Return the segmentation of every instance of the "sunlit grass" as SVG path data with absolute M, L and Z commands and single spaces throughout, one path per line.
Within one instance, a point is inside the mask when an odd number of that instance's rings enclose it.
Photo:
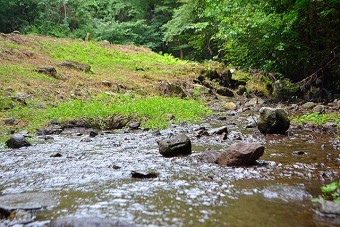
M 12 109 L 10 115 L 15 117 L 25 122 L 30 130 L 42 127 L 50 121 L 52 120 L 63 121 L 77 119 L 84 119 L 90 123 L 96 119 L 119 115 L 132 117 L 136 120 L 142 121 L 142 126 L 150 128 L 165 128 L 169 125 L 170 119 L 166 116 L 171 113 L 177 123 L 183 121 L 190 122 L 194 122 L 211 113 L 209 109 L 206 108 L 202 102 L 194 100 L 185 100 L 177 98 L 151 97 L 143 97 L 135 95 L 121 95 L 113 96 L 102 94 L 96 97 L 91 101 L 86 102 L 79 100 L 70 101 L 61 103 L 55 107 L 44 110 L 45 109 L 33 109 L 28 107 L 20 108 L 20 107 Z
M 338 113 L 326 113 L 322 114 L 318 113 L 308 113 L 301 116 L 298 116 L 293 119 L 293 123 L 299 124 L 312 123 L 315 125 L 322 125 L 326 123 L 331 122 L 337 125 L 337 127 L 340 127 L 340 114 Z

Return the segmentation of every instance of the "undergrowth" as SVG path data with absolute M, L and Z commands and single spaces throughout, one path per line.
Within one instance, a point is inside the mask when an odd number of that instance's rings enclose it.
M 329 122 L 333 123 L 338 127 L 340 127 L 340 114 L 338 113 L 318 113 L 314 112 L 316 113 L 308 113 L 301 116 L 298 116 L 293 119 L 293 122 L 300 125 L 308 123 L 311 123 L 315 125 L 322 125 Z
M 186 100 L 178 98 L 166 98 L 158 96 L 154 97 L 144 97 L 136 95 L 118 95 L 114 96 L 105 94 L 101 94 L 88 101 L 77 100 L 62 102 L 54 107 L 46 109 L 40 109 L 28 107 L 18 107 L 11 109 L 7 116 L 14 117 L 25 123 L 26 129 L 31 130 L 42 127 L 52 120 L 63 121 L 78 119 L 84 119 L 87 121 L 93 121 L 96 119 L 108 117 L 115 115 L 132 116 L 137 120 L 141 121 L 142 127 L 163 129 L 169 125 L 170 121 L 168 114 L 172 114 L 177 124 L 182 121 L 191 122 L 197 121 L 206 115 L 210 114 L 210 110 L 204 106 L 202 102 L 195 100 Z

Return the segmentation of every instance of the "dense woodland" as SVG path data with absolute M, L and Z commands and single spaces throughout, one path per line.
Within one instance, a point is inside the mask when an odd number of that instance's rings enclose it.
M 84 38 L 87 33 L 91 33 L 91 38 L 95 40 L 107 40 L 113 43 L 142 45 L 148 47 L 157 52 L 168 53 L 180 58 L 196 60 L 212 59 L 247 70 L 254 69 L 273 74 L 277 78 L 288 78 L 295 82 L 303 80 L 301 84 L 307 89 L 314 87 L 326 95 L 339 93 L 340 81 L 339 55 L 340 51 L 340 0 L 277 0 L 269 1 L 255 0 L 251 1 L 239 0 L 90 0 L 0 0 L 0 32 L 7 33 L 18 30 L 22 33 L 35 33 L 60 37 Z

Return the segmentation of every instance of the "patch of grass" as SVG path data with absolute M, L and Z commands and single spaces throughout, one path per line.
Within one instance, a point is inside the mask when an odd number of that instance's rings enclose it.
M 36 72 L 34 72 L 34 68 L 31 66 L 27 64 L 23 65 L 7 64 L 5 65 L 0 65 L 0 82 L 7 83 L 12 83 L 16 81 L 21 82 L 26 81 L 24 82 L 29 82 L 33 79 L 40 80 L 42 80 L 50 82 L 54 82 L 57 80 L 44 74 L 40 74 Z
M 190 122 L 199 120 L 203 116 L 209 113 L 208 109 L 204 107 L 202 103 L 194 100 L 185 100 L 177 98 L 149 97 L 145 98 L 140 96 L 132 95 L 121 95 L 112 97 L 112 96 L 101 94 L 92 101 L 90 102 L 83 102 L 79 100 L 63 103 L 60 105 L 47 111 L 47 115 L 48 119 L 55 119 L 61 121 L 66 120 L 83 118 L 88 119 L 93 119 L 99 117 L 107 117 L 118 114 L 123 115 L 134 115 L 139 119 L 145 120 L 141 123 L 144 127 L 157 128 L 164 128 L 168 126 L 170 120 L 165 116 L 168 114 L 173 114 L 177 122 L 182 121 L 188 121 Z
M 329 122 L 333 123 L 337 125 L 337 127 L 340 127 L 340 114 L 338 113 L 327 113 L 323 114 L 317 113 L 308 113 L 310 114 L 305 114 L 301 116 L 298 116 L 293 119 L 293 123 L 301 125 L 307 123 L 312 123 L 315 125 L 322 125 Z
M 68 42 L 57 41 L 53 42 L 41 42 L 46 52 L 56 60 L 60 61 L 69 60 L 80 61 L 78 62 L 86 63 L 98 69 L 115 70 L 114 67 L 121 66 L 126 70 L 134 70 L 139 69 L 143 71 L 154 69 L 157 66 L 173 66 L 186 64 L 186 61 L 179 60 L 169 55 L 165 55 L 163 56 L 143 48 L 131 47 L 136 49 L 129 50 L 126 46 L 127 51 L 116 49 L 112 45 L 111 48 L 101 46 L 100 43 L 94 42 L 80 42 L 70 41 Z
M 263 95 L 267 97 L 270 97 L 272 93 L 273 89 L 272 82 L 266 77 L 262 75 L 253 75 L 246 85 L 247 91 L 253 92 L 255 94 L 259 96 Z
M 326 200 L 333 201 L 337 203 L 340 203 L 340 182 L 333 182 L 331 183 L 321 187 L 320 190 L 321 188 L 322 195 L 318 198 L 313 198 L 312 200 L 313 202 L 317 202 L 321 200 Z
M 171 114 L 174 116 L 176 123 L 183 121 L 190 122 L 199 121 L 202 117 L 211 113 L 210 110 L 205 107 L 202 102 L 195 100 L 185 100 L 178 98 L 150 97 L 144 97 L 136 95 L 122 95 L 112 96 L 104 94 L 100 94 L 91 101 L 85 102 L 81 100 L 75 100 L 61 103 L 55 107 L 44 110 L 45 109 L 35 109 L 27 107 L 11 109 L 11 116 L 26 122 L 27 126 L 27 129 L 32 130 L 43 126 L 52 120 L 63 121 L 77 119 L 84 119 L 88 121 L 92 121 L 95 119 L 109 117 L 114 115 L 133 116 L 138 120 L 142 120 L 142 126 L 152 128 L 166 128 L 169 124 L 169 119 L 166 114 Z

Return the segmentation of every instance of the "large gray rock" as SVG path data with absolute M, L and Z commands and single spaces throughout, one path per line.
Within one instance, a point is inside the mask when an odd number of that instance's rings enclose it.
M 18 148 L 30 146 L 32 145 L 27 141 L 23 135 L 15 134 L 11 136 L 6 142 L 7 147 L 16 149 Z
M 260 117 L 258 122 L 257 125 L 261 133 L 266 134 L 285 134 L 285 133 L 288 129 L 290 125 L 290 121 L 288 117 L 288 115 L 283 109 L 279 108 L 275 109 L 275 108 L 264 107 L 260 109 Z
M 180 134 L 176 136 L 176 137 L 159 141 L 157 142 L 159 146 L 159 153 L 165 157 L 172 157 L 185 155 L 189 155 L 192 153 L 191 146 L 191 142 L 189 138 L 184 134 Z
M 242 166 L 251 165 L 255 163 L 257 159 L 258 159 L 263 155 L 265 148 L 265 147 L 260 144 L 252 143 L 235 143 L 237 144 L 233 144 L 227 148 L 227 150 L 223 152 L 217 161 L 219 165 L 224 166 Z

